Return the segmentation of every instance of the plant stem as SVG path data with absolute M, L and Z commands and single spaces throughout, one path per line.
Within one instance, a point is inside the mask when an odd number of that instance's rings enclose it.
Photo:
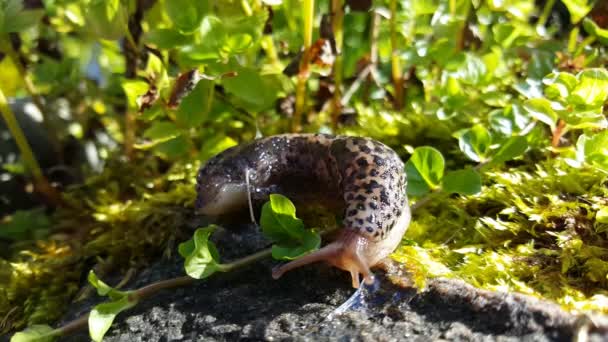
M 135 79 L 137 75 L 139 56 L 140 58 L 140 42 L 143 30 L 141 23 L 144 17 L 145 5 L 144 0 L 137 0 L 135 3 L 135 10 L 129 18 L 128 25 L 125 35 L 125 40 L 123 43 L 123 52 L 125 59 L 125 79 Z M 125 153 L 128 159 L 132 161 L 134 154 L 134 147 L 136 131 L 136 119 L 134 109 L 128 106 L 125 112 L 124 143 Z
M 403 105 L 403 74 L 399 58 L 398 50 L 397 19 L 397 0 L 391 0 L 390 5 L 390 10 L 391 14 L 390 21 L 390 29 L 391 55 L 391 70 L 394 88 L 395 109 L 400 110 Z
M 26 91 L 34 104 L 38 109 L 42 116 L 42 124 L 51 142 L 53 151 L 58 155 L 60 160 L 63 160 L 59 140 L 54 129 L 52 128 L 47 119 L 48 112 L 45 107 L 44 103 L 35 86 L 26 68 L 21 62 L 18 51 L 16 51 L 10 42 L 10 39 L 8 35 L 4 35 L 4 37 L 0 37 L 0 49 L 5 53 L 16 68 L 20 76 Z
M 297 132 L 301 130 L 302 115 L 305 110 L 306 96 L 306 88 L 309 75 L 309 51 L 312 44 L 312 35 L 314 16 L 314 0 L 302 0 L 302 4 L 304 27 L 303 37 L 304 41 L 304 49 L 298 75 L 296 90 L 296 106 L 292 124 L 292 131 Z
M 304 25 L 304 47 L 309 48 L 312 44 L 312 37 L 314 17 L 314 0 L 302 0 L 303 4 L 302 7 L 303 11 Z
M 180 277 L 159 281 L 143 287 L 137 290 L 130 294 L 130 299 L 138 301 L 148 298 L 165 289 L 176 288 L 190 285 L 194 283 L 197 279 L 187 276 Z
M 544 26 L 546 23 L 553 7 L 555 3 L 555 0 L 547 0 L 544 7 L 543 8 L 541 15 L 538 20 L 537 25 L 540 26 Z
M 80 330 L 88 325 L 89 313 L 88 313 L 72 321 L 61 327 L 54 330 L 52 335 L 59 336 L 67 336 Z
M 342 53 L 343 43 L 343 27 L 344 15 L 343 4 L 341 0 L 331 0 L 332 25 L 336 50 L 336 56 L 333 67 L 334 89 L 332 115 L 332 125 L 334 130 L 337 129 L 339 114 L 340 115 L 342 107 L 341 103 L 343 76 L 343 57 Z
M 52 204 L 59 204 L 61 201 L 56 191 L 48 182 L 42 171 L 28 142 L 14 115 L 2 90 L 0 88 L 0 112 L 5 121 L 8 128 L 16 143 L 25 164 L 32 174 L 35 184 L 36 190 L 43 194 Z
M 247 0 L 241 0 L 241 6 L 246 16 L 250 16 L 253 14 L 252 9 Z
M 273 39 L 271 35 L 265 35 L 262 39 L 261 43 L 262 47 L 264 50 L 271 63 L 275 66 L 280 66 L 281 64 L 278 54 L 275 47 Z
M 271 250 L 272 249 L 268 248 L 234 261 L 230 263 L 220 265 L 220 272 L 230 272 L 240 268 L 247 266 L 267 257 L 271 256 Z
M 134 302 L 138 302 L 146 299 L 158 293 L 163 290 L 177 288 L 192 285 L 198 280 L 188 276 L 182 276 L 152 283 L 133 291 L 129 296 L 129 299 Z M 248 266 L 265 258 L 271 256 L 271 249 L 269 248 L 236 260 L 230 263 L 220 264 L 219 272 L 230 272 Z M 82 329 L 88 326 L 89 313 L 88 313 L 52 331 L 55 335 L 66 336 Z
M 435 194 L 439 192 L 437 190 L 433 190 L 420 199 L 410 206 L 410 211 L 413 213 L 430 202 L 430 201 L 433 197 L 433 194 Z

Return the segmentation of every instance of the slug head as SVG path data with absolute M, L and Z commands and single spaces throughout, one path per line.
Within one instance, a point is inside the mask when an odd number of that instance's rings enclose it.
M 231 148 L 212 158 L 200 169 L 197 178 L 197 188 L 196 211 L 200 214 L 213 216 L 217 216 L 237 211 L 245 207 L 247 203 L 247 186 L 245 180 L 246 161 L 239 159 L 236 149 Z

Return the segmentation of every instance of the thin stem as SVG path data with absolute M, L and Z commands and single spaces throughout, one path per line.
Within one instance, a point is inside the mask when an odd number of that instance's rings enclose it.
M 241 6 L 246 16 L 250 16 L 253 14 L 252 9 L 247 0 L 241 0 Z
M 269 59 L 271 63 L 272 64 L 276 66 L 281 66 L 280 61 L 273 39 L 271 35 L 266 35 L 262 38 L 261 45 Z
M 309 48 L 312 44 L 312 37 L 314 17 L 314 0 L 303 0 L 303 6 L 302 4 L 304 23 L 304 47 Z
M 45 195 L 45 196 L 51 203 L 56 204 L 60 203 L 61 201 L 56 191 L 48 182 L 42 171 L 28 142 L 14 115 L 2 90 L 0 88 L 0 112 L 5 121 L 8 128 L 15 141 L 23 159 L 23 160 L 32 174 L 36 186 L 36 190 Z
M 369 97 L 373 80 L 378 86 L 377 68 L 378 62 L 378 42 L 379 32 L 381 17 L 378 11 L 373 11 L 371 16 L 370 23 L 370 71 L 367 78 L 364 89 L 362 93 L 362 99 L 366 105 L 369 101 Z
M 249 265 L 271 256 L 272 249 L 268 248 L 234 261 L 230 263 L 220 265 L 220 272 L 230 272 L 235 270 Z
M 67 336 L 76 332 L 87 326 L 88 326 L 89 313 L 88 313 L 72 321 L 61 327 L 54 330 L 52 335 L 59 336 Z
M 390 19 L 390 29 L 391 55 L 391 70 L 394 88 L 395 109 L 400 110 L 403 105 L 403 74 L 399 58 L 398 49 L 397 19 L 397 0 L 391 0 L 390 5 L 391 18 Z
M 540 26 L 544 26 L 546 23 L 553 7 L 555 3 L 555 0 L 547 0 L 544 7 L 543 8 L 541 15 L 538 20 L 537 25 Z
M 197 279 L 187 276 L 180 277 L 159 281 L 143 287 L 131 293 L 130 297 L 134 300 L 140 301 L 152 296 L 161 291 L 165 289 L 175 288 L 192 285 Z
M 42 115 L 42 124 L 48 135 L 54 151 L 60 158 L 62 160 L 60 144 L 59 140 L 54 129 L 52 128 L 47 119 L 48 112 L 45 107 L 44 103 L 35 86 L 25 66 L 21 62 L 18 51 L 16 51 L 10 42 L 8 35 L 6 35 L 0 39 L 0 47 L 2 51 L 6 53 L 10 60 L 16 68 L 20 76 L 26 91 L 34 104 L 38 109 Z
M 568 40 L 568 52 L 572 54 L 573 54 L 576 48 L 577 44 L 578 37 L 580 30 L 579 26 L 575 26 L 571 31 Z
M 301 130 L 301 123 L 302 115 L 305 110 L 306 96 L 306 88 L 309 75 L 309 51 L 312 44 L 312 36 L 314 16 L 314 0 L 303 0 L 302 4 L 304 27 L 303 37 L 304 41 L 304 49 L 298 75 L 296 90 L 296 106 L 292 124 L 292 131 L 296 132 Z
M 141 23 L 144 17 L 145 5 L 144 0 L 137 0 L 135 10 L 129 18 L 128 25 L 126 28 L 125 41 L 123 44 L 123 52 L 125 60 L 125 78 L 130 79 L 134 79 L 137 75 L 138 63 L 140 55 L 140 42 L 143 31 Z M 128 106 L 125 112 L 125 118 L 124 147 L 127 158 L 131 160 L 134 155 L 134 149 L 136 130 L 136 117 L 133 109 Z
M 18 123 L 14 114 L 10 107 L 6 98 L 2 90 L 0 88 L 0 111 L 4 119 L 11 134 L 14 138 L 24 161 L 34 177 L 38 181 L 42 181 L 44 178 L 42 171 L 26 138 Z
M 344 34 L 343 29 L 344 13 L 342 0 L 332 0 L 331 3 L 332 21 L 332 25 L 335 42 L 336 52 L 336 56 L 333 67 L 334 89 L 332 115 L 332 123 L 334 130 L 337 128 L 338 120 L 342 107 L 341 102 L 342 94 L 343 72 L 343 54 L 342 56 L 343 38 Z
M 2 39 L 2 49 L 10 59 L 16 68 L 22 79 L 26 90 L 30 96 L 33 102 L 43 115 L 43 120 L 45 120 L 44 116 L 45 112 L 43 102 L 31 80 L 24 65 L 22 64 L 17 52 L 13 47 L 8 36 L 5 35 Z
M 134 302 L 139 302 L 157 294 L 163 290 L 189 286 L 195 283 L 197 279 L 186 276 L 182 276 L 152 283 L 133 291 L 129 296 L 129 299 Z M 271 248 L 263 250 L 226 264 L 220 264 L 219 272 L 230 272 L 248 266 L 265 258 L 271 255 Z M 53 334 L 62 336 L 66 336 L 82 329 L 88 326 L 89 313 L 88 313 L 54 330 Z
M 428 193 L 423 197 L 410 206 L 410 210 L 412 213 L 418 210 L 430 202 L 430 201 L 433 197 L 432 195 L 436 193 L 438 193 L 439 192 L 435 190 L 429 193 Z
M 359 88 L 361 84 L 368 76 L 371 72 L 373 67 L 372 64 L 370 64 L 362 70 L 346 92 L 345 92 L 344 96 L 341 101 L 341 106 L 347 105 L 350 100 L 354 94 Z

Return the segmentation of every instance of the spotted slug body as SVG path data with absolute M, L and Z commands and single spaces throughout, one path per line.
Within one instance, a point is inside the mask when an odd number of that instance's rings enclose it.
M 369 269 L 393 251 L 399 243 L 409 224 L 410 214 L 406 192 L 406 178 L 403 162 L 395 152 L 384 144 L 368 138 L 324 135 L 320 134 L 286 134 L 259 139 L 250 143 L 230 148 L 211 159 L 199 171 L 197 178 L 197 199 L 196 206 L 199 213 L 210 215 L 224 214 L 247 205 L 248 194 L 255 201 L 265 201 L 270 193 L 281 193 L 289 196 L 310 197 L 319 200 L 334 203 L 341 203 L 343 229 L 337 239 L 319 250 L 277 268 L 272 273 L 276 279 L 288 270 L 318 261 L 326 261 L 335 266 L 351 272 L 354 287 L 359 287 L 359 273 L 367 280 L 373 276 Z

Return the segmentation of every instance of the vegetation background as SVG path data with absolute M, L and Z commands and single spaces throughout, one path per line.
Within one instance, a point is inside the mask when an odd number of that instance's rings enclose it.
M 405 263 L 420 287 L 429 276 L 457 277 L 481 288 L 520 292 L 556 301 L 569 310 L 608 312 L 608 134 L 605 104 L 608 97 L 608 2 L 587 0 L 366 0 L 31 0 L 0 0 L 0 219 L 0 332 L 9 333 L 34 324 L 53 324 L 73 299 L 88 294 L 79 290 L 91 268 L 100 276 L 117 271 L 129 276 L 162 254 L 172 253 L 192 233 L 183 227 L 192 219 L 195 174 L 202 162 L 224 149 L 258 137 L 287 132 L 314 132 L 368 136 L 389 144 L 407 161 L 408 191 L 416 209 L 413 223 L 393 259 Z

